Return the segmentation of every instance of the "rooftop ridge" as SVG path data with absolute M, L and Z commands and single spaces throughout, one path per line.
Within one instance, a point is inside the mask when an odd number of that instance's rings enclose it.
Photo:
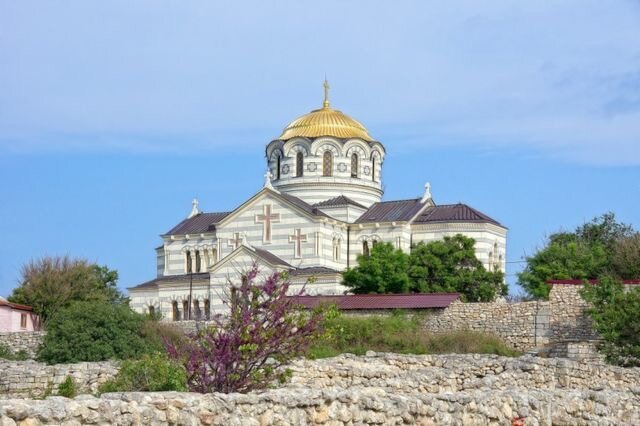
M 335 207 L 349 204 L 360 207 L 366 209 L 366 207 L 350 198 L 344 195 L 340 195 L 317 203 L 312 204 L 312 207 L 318 208 L 325 207 Z
M 379 204 L 395 202 L 417 201 L 419 201 L 422 199 L 419 197 L 415 198 L 403 199 L 393 200 L 379 201 L 373 204 Z

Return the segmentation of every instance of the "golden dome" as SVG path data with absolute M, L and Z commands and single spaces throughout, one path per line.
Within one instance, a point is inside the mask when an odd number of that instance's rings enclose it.
M 286 126 L 282 133 L 277 139 L 282 140 L 286 140 L 296 137 L 305 137 L 314 138 L 322 136 L 331 136 L 339 138 L 358 138 L 370 142 L 375 140 L 369 135 L 367 130 L 361 123 L 339 111 L 329 107 L 328 94 L 328 84 L 325 79 L 324 87 L 325 89 L 325 98 L 323 104 L 323 108 L 315 110 L 296 119 Z

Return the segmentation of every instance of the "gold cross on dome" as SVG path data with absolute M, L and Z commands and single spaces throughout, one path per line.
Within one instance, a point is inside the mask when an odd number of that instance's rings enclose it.
M 326 78 L 326 76 L 323 84 L 324 90 L 324 97 L 323 108 L 327 109 L 328 107 L 329 109 L 329 100 L 328 95 L 330 87 Z

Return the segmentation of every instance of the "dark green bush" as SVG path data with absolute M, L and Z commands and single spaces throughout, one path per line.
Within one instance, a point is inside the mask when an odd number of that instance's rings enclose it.
M 122 359 L 137 358 L 146 353 L 156 351 L 160 348 L 143 335 L 143 329 L 145 322 L 145 316 L 134 312 L 125 304 L 116 304 L 100 302 L 74 302 L 68 307 L 61 310 L 48 324 L 42 347 L 38 355 L 38 359 L 50 364 L 57 363 L 69 363 L 85 361 L 102 361 L 112 359 Z
M 99 393 L 114 392 L 143 391 L 186 391 L 186 373 L 183 367 L 176 362 L 169 360 L 165 354 L 155 353 L 157 354 L 146 355 L 138 360 L 130 360 L 122 362 L 119 372 L 116 377 L 106 382 L 99 387 Z
M 59 384 L 57 394 L 64 397 L 71 398 L 75 397 L 77 394 L 77 387 L 75 382 L 71 376 L 67 376 L 64 381 Z
M 585 285 L 581 291 L 582 297 L 590 304 L 589 313 L 593 319 L 595 330 L 602 336 L 603 340 L 599 348 L 609 362 L 624 366 L 640 366 L 640 286 L 634 286 L 630 289 L 625 289 L 621 281 L 608 277 L 603 277 L 596 285 Z

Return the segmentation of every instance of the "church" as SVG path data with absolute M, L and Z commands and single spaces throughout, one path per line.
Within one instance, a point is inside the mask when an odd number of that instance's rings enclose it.
M 161 314 L 164 319 L 173 320 L 208 318 L 227 309 L 223 302 L 228 297 L 230 284 L 239 282 L 241 274 L 255 264 L 265 276 L 275 271 L 286 272 L 293 287 L 305 285 L 306 293 L 312 295 L 344 294 L 349 289 L 342 285 L 341 272 L 357 265 L 357 257 L 367 253 L 377 242 L 388 242 L 408 253 L 413 244 L 432 241 L 460 233 L 476 240 L 476 255 L 486 268 L 504 270 L 507 228 L 485 214 L 465 204 L 438 205 L 432 197 L 430 185 L 426 183 L 422 197 L 414 199 L 383 201 L 383 169 L 386 152 L 385 146 L 371 135 L 363 124 L 330 106 L 326 80 L 322 107 L 297 118 L 285 127 L 280 136 L 268 143 L 265 152 L 267 167 L 263 189 L 230 212 L 201 212 L 195 199 L 189 215 L 161 236 L 162 244 L 156 248 L 157 277 L 128 289 L 132 308 L 139 312 Z

